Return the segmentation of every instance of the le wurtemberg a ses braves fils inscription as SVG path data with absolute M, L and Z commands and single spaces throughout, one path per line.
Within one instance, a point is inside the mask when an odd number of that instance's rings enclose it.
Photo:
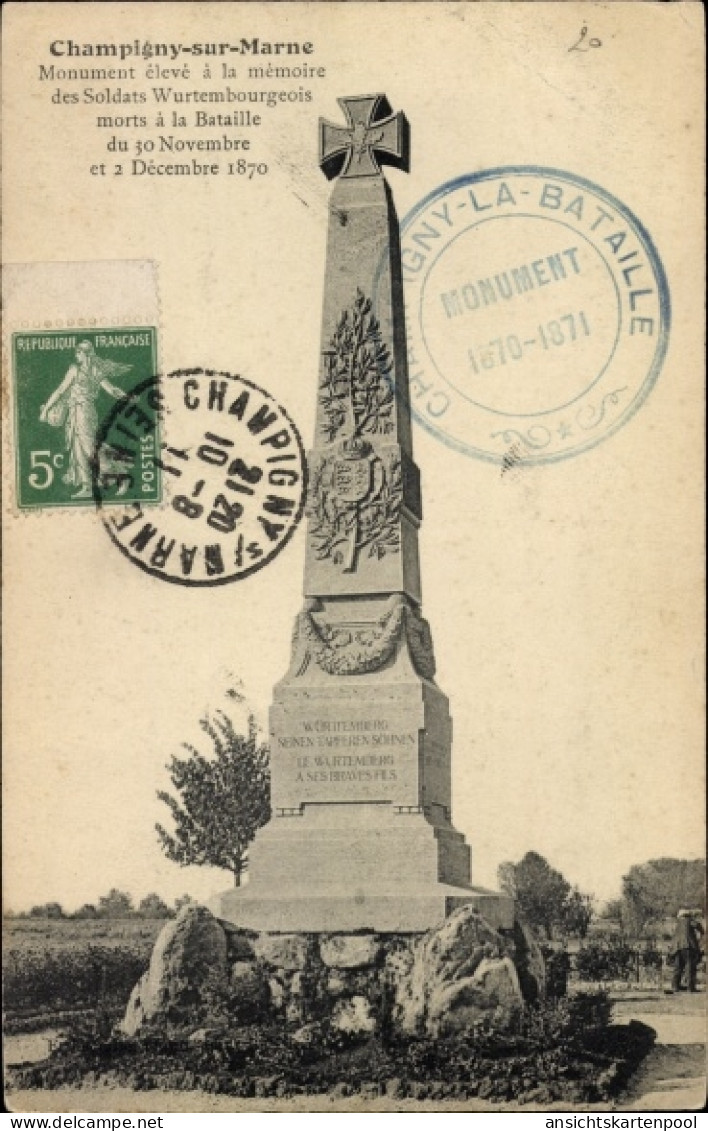
M 470 848 L 451 820 L 451 722 L 447 699 L 436 684 L 431 630 L 422 616 L 418 531 L 422 515 L 419 475 L 412 454 L 398 222 L 382 164 L 408 167 L 409 135 L 407 120 L 380 95 L 340 99 L 347 126 L 320 123 L 320 164 L 327 177 L 336 179 L 330 203 L 315 441 L 311 457 L 303 608 L 295 620 L 290 669 L 276 688 L 270 715 L 273 819 L 257 835 L 251 851 L 249 885 L 216 897 L 211 908 L 223 919 L 253 930 L 308 931 L 423 931 L 437 924 L 458 905 L 475 904 L 494 927 L 513 926 L 513 901 L 507 896 L 471 886 Z

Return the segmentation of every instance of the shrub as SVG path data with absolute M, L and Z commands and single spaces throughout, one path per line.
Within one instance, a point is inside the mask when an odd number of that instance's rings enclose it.
M 555 1000 L 566 995 L 568 978 L 571 966 L 570 957 L 565 949 L 557 950 L 547 947 L 543 947 L 543 954 L 546 970 L 546 990 L 549 1000 Z
M 89 945 L 78 948 L 51 951 L 35 950 L 11 950 L 4 956 L 4 1005 L 9 1013 L 24 1015 L 35 1012 L 64 1011 L 95 1005 L 99 1003 L 124 1005 L 135 983 L 147 967 L 146 956 L 133 948 Z
M 575 956 L 575 971 L 582 980 L 597 982 L 617 980 L 625 980 L 631 977 L 636 967 L 635 951 L 623 938 L 611 937 L 603 940 L 593 940 L 581 948 Z
M 641 953 L 641 960 L 643 967 L 651 969 L 661 969 L 663 962 L 663 955 L 654 942 L 648 942 Z

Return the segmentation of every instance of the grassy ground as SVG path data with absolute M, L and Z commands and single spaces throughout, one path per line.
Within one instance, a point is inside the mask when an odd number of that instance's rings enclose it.
M 102 1005 L 109 1010 L 118 1010 L 125 1005 L 134 984 L 147 967 L 155 940 L 164 924 L 164 920 L 65 920 L 13 919 L 4 921 L 2 938 L 4 1023 L 4 1033 L 32 1032 L 65 1023 L 69 1015 Z
M 157 937 L 166 920 L 145 920 L 139 919 L 117 920 L 87 920 L 22 919 L 14 918 L 3 921 L 2 941 L 3 958 L 10 951 L 43 951 L 50 952 L 93 944 L 105 946 L 121 947 L 127 944 L 140 948 L 148 958 Z

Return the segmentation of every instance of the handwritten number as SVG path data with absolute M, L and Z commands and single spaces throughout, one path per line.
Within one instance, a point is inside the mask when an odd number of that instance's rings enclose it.
M 585 52 L 592 48 L 598 48 L 602 46 L 601 40 L 596 37 L 592 37 L 585 43 L 588 31 L 587 24 L 581 28 L 581 33 L 576 43 L 568 49 L 568 52 L 575 51 Z

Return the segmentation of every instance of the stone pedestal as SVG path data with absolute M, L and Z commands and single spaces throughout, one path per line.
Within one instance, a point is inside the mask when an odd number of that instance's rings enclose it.
M 433 681 L 434 665 L 429 630 L 416 609 L 403 597 L 393 600 L 358 603 L 355 621 L 332 619 L 347 606 L 323 601 L 301 613 L 296 622 L 291 669 L 275 690 L 271 712 L 272 794 L 273 819 L 257 835 L 250 854 L 249 884 L 220 895 L 209 907 L 221 918 L 256 931 L 337 931 L 420 932 L 439 925 L 455 908 L 470 902 L 495 928 L 512 929 L 513 901 L 506 896 L 471 886 L 470 849 L 451 821 L 451 724 L 447 699 Z M 362 654 L 372 658 L 376 648 L 383 653 L 375 671 L 346 675 L 336 670 L 362 665 Z

